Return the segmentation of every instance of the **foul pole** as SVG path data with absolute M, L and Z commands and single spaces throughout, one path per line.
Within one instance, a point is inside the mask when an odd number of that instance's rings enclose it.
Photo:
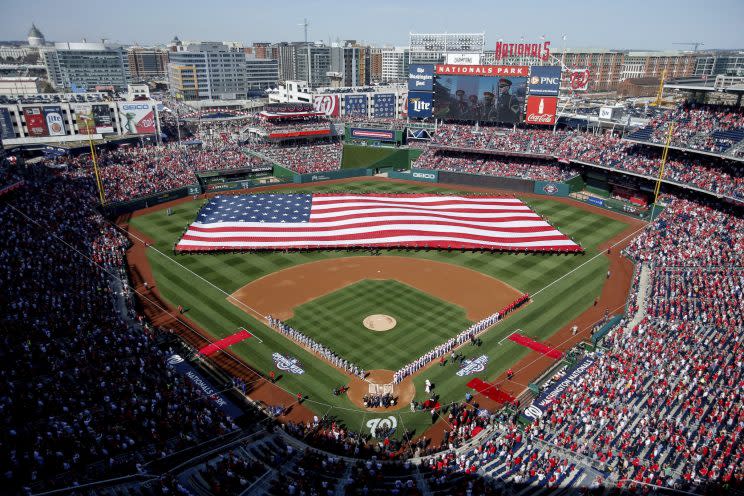
M 97 164 L 97 159 L 94 147 L 90 132 L 88 135 L 91 154 L 96 182 L 100 200 L 101 206 L 105 206 L 105 202 L 104 191 L 99 172 Z
M 669 129 L 668 131 L 664 149 L 662 154 L 658 177 L 657 178 L 656 185 L 654 191 L 654 203 L 652 209 L 651 217 L 651 221 L 653 221 L 658 197 L 660 190 L 661 186 L 666 162 L 674 128 L 674 123 L 670 123 Z

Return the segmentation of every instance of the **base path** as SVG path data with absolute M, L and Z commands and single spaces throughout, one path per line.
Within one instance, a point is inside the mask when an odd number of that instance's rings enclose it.
M 369 383 L 378 384 L 388 384 L 392 382 L 394 373 L 393 371 L 385 370 L 370 370 L 364 380 L 355 375 L 350 381 L 347 396 L 355 405 L 365 410 L 379 412 L 399 410 L 403 408 L 410 408 L 410 404 L 415 395 L 415 388 L 411 375 L 398 384 L 394 385 L 394 396 L 397 397 L 397 404 L 387 408 L 383 407 L 369 408 L 365 408 L 363 398 L 369 391 Z
M 356 256 L 344 258 L 336 258 L 303 264 L 272 273 L 248 284 L 234 292 L 230 301 L 245 311 L 245 307 L 237 302 L 245 303 L 264 316 L 271 315 L 285 321 L 292 318 L 295 307 L 365 279 L 380 280 L 393 279 L 465 309 L 467 318 L 472 321 L 478 321 L 514 301 L 521 293 L 504 282 L 476 271 L 452 264 L 408 257 L 384 256 Z

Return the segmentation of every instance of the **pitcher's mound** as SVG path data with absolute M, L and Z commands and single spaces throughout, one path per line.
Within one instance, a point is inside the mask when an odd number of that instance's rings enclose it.
M 379 332 L 391 330 L 395 327 L 397 323 L 396 319 L 390 316 L 382 314 L 374 314 L 369 316 L 368 316 L 363 320 L 363 324 L 366 328 L 370 330 Z

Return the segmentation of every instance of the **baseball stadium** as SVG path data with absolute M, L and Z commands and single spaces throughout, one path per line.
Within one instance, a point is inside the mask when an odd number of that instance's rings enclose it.
M 413 63 L 400 88 L 308 88 L 295 100 L 288 85 L 249 109 L 227 104 L 206 108 L 168 90 L 151 92 L 148 100 L 38 103 L 0 100 L 0 110 L 8 114 L 0 145 L 0 191 L 3 351 L 2 385 L 4 493 L 35 495 L 497 495 L 744 494 L 742 381 L 744 308 L 744 116 L 741 84 L 724 85 L 663 76 L 643 107 L 630 100 L 609 107 L 596 95 L 597 68 L 577 68 L 539 43 L 499 43 L 494 60 L 453 47 L 444 60 Z M 51 144 L 53 112 L 85 141 Z M 43 123 L 47 140 L 22 140 Z

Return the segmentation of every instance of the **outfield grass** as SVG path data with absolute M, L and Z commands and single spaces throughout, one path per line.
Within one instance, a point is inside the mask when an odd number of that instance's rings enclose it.
M 288 353 L 299 358 L 307 373 L 301 376 L 286 375 L 278 384 L 293 393 L 300 391 L 311 396 L 306 404 L 320 414 L 335 415 L 353 429 L 363 429 L 365 419 L 384 415 L 362 413 L 344 397 L 332 396 L 332 388 L 345 382 L 344 376 L 227 301 L 227 296 L 239 288 L 260 277 L 291 266 L 325 259 L 365 255 L 362 251 L 324 251 L 277 253 L 194 255 L 173 255 L 172 247 L 189 223 L 193 221 L 203 200 L 177 205 L 169 217 L 164 210 L 131 219 L 132 226 L 155 241 L 147 253 L 158 286 L 163 297 L 174 306 L 181 304 L 189 308 L 188 317 L 217 337 L 225 336 L 241 325 L 251 329 L 263 341 L 249 340 L 235 346 L 231 349 L 257 369 L 266 372 L 274 367 L 271 357 L 272 352 Z M 482 348 L 464 348 L 469 356 L 488 354 L 489 362 L 486 371 L 478 376 L 486 379 L 495 377 L 530 351 L 508 341 L 498 342 L 518 327 L 537 340 L 544 340 L 590 307 L 605 282 L 608 262 L 605 256 L 597 256 L 597 246 L 620 232 L 626 227 L 624 223 L 546 198 L 536 199 L 522 199 L 560 230 L 581 244 L 587 252 L 583 255 L 529 254 L 445 251 L 382 250 L 382 255 L 423 258 L 462 266 L 482 272 L 531 295 L 539 291 L 528 306 L 498 324 L 484 335 Z M 329 191 L 410 193 L 459 192 L 456 188 L 362 180 L 342 185 L 312 185 L 292 188 L 284 191 L 325 192 Z M 437 391 L 445 402 L 464 397 L 466 380 L 456 376 L 453 367 L 432 367 L 415 379 L 419 399 L 423 397 L 423 381 L 428 377 L 437 384 Z M 406 409 L 395 413 L 402 427 L 421 431 L 431 422 L 427 413 L 411 413 Z M 374 353 L 361 336 L 346 343 L 361 352 Z M 336 344 L 324 340 L 320 341 L 335 348 Z
M 291 326 L 332 349 L 340 356 L 367 370 L 378 369 L 397 370 L 467 328 L 472 322 L 467 319 L 463 308 L 444 301 L 395 280 L 364 280 L 313 300 L 295 308 L 293 318 L 288 321 Z M 372 331 L 364 327 L 363 318 L 373 314 L 386 314 L 396 319 L 397 325 L 392 330 L 381 332 Z

